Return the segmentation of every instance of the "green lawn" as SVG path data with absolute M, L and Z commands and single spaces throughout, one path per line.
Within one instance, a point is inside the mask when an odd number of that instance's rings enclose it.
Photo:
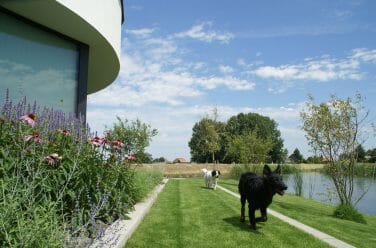
M 240 204 L 238 199 L 218 189 L 216 191 L 204 188 L 204 184 L 202 179 L 187 179 L 183 180 L 170 180 L 167 184 L 164 190 L 160 195 L 149 213 L 125 246 L 128 247 L 216 247 L 238 247 L 328 247 L 326 244 L 305 233 L 300 231 L 277 219 L 271 216 L 266 223 L 258 224 L 258 231 L 252 231 L 247 224 L 239 222 Z
M 364 215 L 367 224 L 356 223 L 351 221 L 343 220 L 332 217 L 334 207 L 330 205 L 304 198 L 286 194 L 282 197 L 277 195 L 274 198 L 270 208 L 292 218 L 293 218 L 303 223 L 335 237 L 357 247 L 376 247 L 376 217 L 374 216 Z M 221 180 L 220 185 L 232 191 L 236 192 L 238 191 L 237 186 L 238 182 L 234 180 Z

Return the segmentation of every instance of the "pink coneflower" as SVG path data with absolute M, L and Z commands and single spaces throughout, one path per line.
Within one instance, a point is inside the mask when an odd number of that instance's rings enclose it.
M 24 115 L 20 117 L 20 120 L 27 122 L 27 124 L 32 125 L 30 126 L 35 126 L 36 122 L 35 121 L 36 116 L 32 113 L 27 114 L 29 115 Z
M 136 160 L 136 157 L 134 155 L 130 155 L 126 154 L 124 156 L 125 159 L 132 161 Z
M 58 132 L 66 136 L 71 135 L 72 132 L 69 130 L 60 130 L 59 128 Z
M 62 156 L 60 156 L 56 153 L 53 153 L 49 155 L 46 158 L 46 159 L 48 163 L 48 165 L 54 166 L 55 165 L 62 159 Z
M 41 144 L 40 133 L 38 132 L 33 132 L 32 135 L 28 135 L 24 136 L 24 141 L 28 142 L 28 140 L 29 142 L 32 138 L 36 144 Z
M 119 140 L 115 140 L 117 141 L 112 141 L 111 144 L 113 149 L 118 149 L 122 147 L 124 147 L 124 143 L 123 143 Z
M 106 142 L 106 138 L 101 138 L 96 136 L 96 137 L 91 138 L 89 141 L 90 142 L 94 145 L 97 146 L 99 146 L 105 143 Z

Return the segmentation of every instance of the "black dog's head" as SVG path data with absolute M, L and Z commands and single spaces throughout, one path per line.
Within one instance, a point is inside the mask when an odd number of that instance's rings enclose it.
M 211 172 L 212 176 L 213 177 L 218 178 L 220 174 L 221 174 L 219 170 L 214 170 Z
M 265 165 L 263 171 L 263 175 L 271 189 L 272 189 L 274 193 L 278 193 L 279 195 L 283 195 L 285 190 L 287 190 L 287 186 L 285 184 L 282 180 L 281 172 L 281 168 L 279 164 L 276 169 L 272 172 L 268 165 Z

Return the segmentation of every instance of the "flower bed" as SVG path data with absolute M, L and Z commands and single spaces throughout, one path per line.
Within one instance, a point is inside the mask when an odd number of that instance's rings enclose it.
M 126 213 L 130 210 L 143 192 L 137 185 L 137 174 L 132 162 L 135 157 L 131 154 L 125 154 L 122 141 L 110 136 L 100 137 L 91 135 L 83 119 L 47 108 L 41 109 L 36 104 L 28 105 L 25 99 L 14 105 L 7 96 L 0 112 L 0 247 L 8 246 L 13 247 L 60 247 L 67 245 L 66 241 L 78 236 L 95 237 L 100 225 L 110 223 L 119 218 L 125 218 Z

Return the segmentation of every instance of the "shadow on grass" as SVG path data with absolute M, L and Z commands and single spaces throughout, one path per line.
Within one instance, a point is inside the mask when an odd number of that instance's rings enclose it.
M 256 234 L 260 234 L 260 233 L 257 229 L 260 229 L 260 225 L 258 226 L 256 230 L 253 230 L 248 223 L 244 223 L 240 222 L 239 217 L 228 217 L 230 218 L 225 218 L 222 220 L 238 228 L 242 231 L 255 233 Z
M 211 190 L 215 190 L 213 188 L 209 188 L 204 186 L 200 186 L 201 189 Z

